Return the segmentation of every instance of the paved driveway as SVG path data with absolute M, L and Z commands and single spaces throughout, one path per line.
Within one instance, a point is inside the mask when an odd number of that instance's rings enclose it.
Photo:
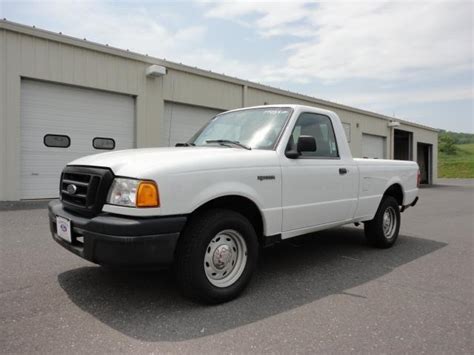
M 180 297 L 169 272 L 134 272 L 105 270 L 81 259 L 61 248 L 49 236 L 46 209 L 10 210 L 0 211 L 0 352 L 85 352 L 89 353 L 136 352 L 234 353 L 263 352 L 291 353 L 298 352 L 350 352 L 367 353 L 394 352 L 401 353 L 438 352 L 467 353 L 473 351 L 473 239 L 474 189 L 473 181 L 443 181 L 441 186 L 421 189 L 419 204 L 402 215 L 401 237 L 394 248 L 387 250 L 376 250 L 365 245 L 362 228 L 347 227 L 319 233 L 312 238 L 301 238 L 264 251 L 257 274 L 248 290 L 237 300 L 223 305 L 208 307 L 194 304 Z

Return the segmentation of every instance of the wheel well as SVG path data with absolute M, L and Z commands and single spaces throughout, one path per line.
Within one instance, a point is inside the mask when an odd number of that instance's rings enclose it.
M 393 184 L 385 191 L 384 196 L 391 196 L 395 198 L 400 206 L 404 205 L 403 204 L 403 198 L 404 196 L 402 188 L 400 184 Z
M 255 203 L 251 200 L 245 197 L 240 196 L 236 195 L 231 195 L 229 196 L 219 197 L 208 202 L 196 209 L 192 214 L 195 214 L 211 208 L 221 208 L 234 211 L 241 214 L 247 218 L 253 226 L 260 242 L 262 241 L 263 237 L 263 218 L 261 213 L 259 209 Z

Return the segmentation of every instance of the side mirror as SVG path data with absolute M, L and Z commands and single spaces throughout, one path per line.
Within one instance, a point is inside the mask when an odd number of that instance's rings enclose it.
M 299 153 L 304 152 L 313 152 L 317 150 L 317 147 L 315 139 L 313 136 L 306 136 L 304 135 L 299 137 L 297 144 L 297 150 Z
M 300 156 L 302 152 L 313 152 L 317 150 L 317 146 L 314 137 L 310 136 L 306 136 L 304 135 L 299 137 L 296 147 L 296 151 L 294 148 L 290 150 L 285 152 L 286 157 L 290 158 L 291 159 L 296 159 Z

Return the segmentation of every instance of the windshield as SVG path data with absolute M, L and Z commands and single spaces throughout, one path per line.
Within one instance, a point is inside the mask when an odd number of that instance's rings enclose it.
M 291 112 L 291 108 L 280 107 L 272 108 L 263 108 L 243 110 L 221 114 L 217 116 L 213 119 L 190 139 L 189 143 L 199 146 L 214 144 L 226 141 L 239 143 L 253 149 L 265 149 L 272 150 Z

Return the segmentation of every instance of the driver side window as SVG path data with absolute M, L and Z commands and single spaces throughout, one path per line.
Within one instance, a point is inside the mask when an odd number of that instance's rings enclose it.
M 301 152 L 302 156 L 326 158 L 335 158 L 339 157 L 333 127 L 330 118 L 324 115 L 312 113 L 302 113 L 299 117 L 296 123 L 289 141 L 288 146 L 291 150 L 291 147 L 295 147 L 300 136 L 311 136 L 315 138 L 317 149 L 313 152 Z

